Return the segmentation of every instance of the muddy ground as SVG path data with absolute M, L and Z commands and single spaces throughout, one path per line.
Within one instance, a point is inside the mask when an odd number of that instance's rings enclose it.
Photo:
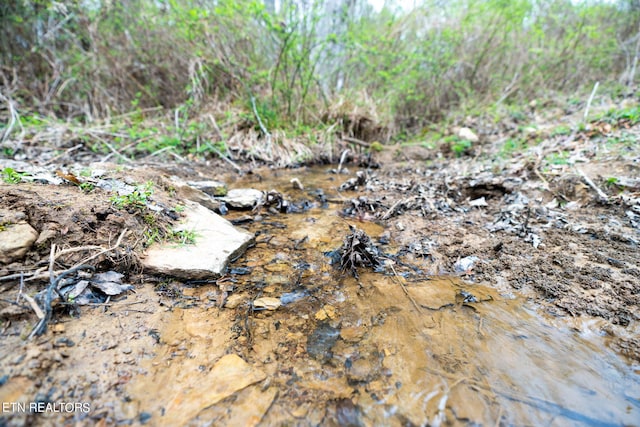
M 374 425 L 383 418 L 370 408 L 379 396 L 388 396 L 398 385 L 384 360 L 412 356 L 400 343 L 380 349 L 372 339 L 397 312 L 384 306 L 385 297 L 399 305 L 405 297 L 401 288 L 443 276 L 454 278 L 456 286 L 482 285 L 487 295 L 526 302 L 541 316 L 580 332 L 587 325 L 595 333 L 638 374 L 640 301 L 640 154 L 638 146 L 603 152 L 600 141 L 585 139 L 564 149 L 571 162 L 546 162 L 544 153 L 495 155 L 489 144 L 462 157 L 420 146 L 386 148 L 372 157 L 361 154 L 342 165 L 326 165 L 279 170 L 245 164 L 242 175 L 223 162 L 181 164 L 98 165 L 107 177 L 131 183 L 153 182 L 149 207 L 120 208 L 114 206 L 111 192 L 97 187 L 88 192 L 67 181 L 59 185 L 30 183 L 0 184 L 0 209 L 23 213 L 41 237 L 23 259 L 0 268 L 0 334 L 0 392 L 3 402 L 91 402 L 89 412 L 29 414 L 3 412 L 0 425 L 119 425 L 123 424 L 262 425 Z M 290 208 L 265 207 L 251 211 L 229 211 L 226 218 L 256 234 L 256 245 L 231 264 L 229 273 L 220 279 L 196 283 L 146 275 L 140 264 L 151 226 L 161 233 L 179 220 L 181 200 L 163 177 L 222 180 L 230 187 L 278 191 Z M 135 290 L 85 305 L 57 304 L 46 334 L 27 340 L 37 320 L 31 306 L 17 294 L 33 295 L 47 287 L 50 245 L 68 249 L 95 245 L 113 249 L 90 262 L 98 271 L 120 271 Z M 463 425 L 477 422 L 518 423 L 495 402 L 463 408 L 451 397 L 451 406 L 403 408 L 384 419 L 390 426 L 445 422 Z M 361 267 L 359 280 L 332 264 L 328 252 L 341 247 L 352 225 L 368 233 L 387 261 L 379 273 Z M 238 355 L 248 364 L 226 369 L 239 374 L 228 382 L 251 377 L 260 387 L 231 386 L 212 397 L 192 383 L 191 376 L 202 374 L 201 381 L 218 381 L 210 375 L 225 355 Z M 259 311 L 251 302 L 265 296 L 281 297 L 291 297 L 291 305 L 272 311 Z M 311 380 L 297 370 L 302 364 L 329 372 L 344 364 L 344 374 Z M 55 268 L 62 271 L 95 252 L 87 248 L 58 258 Z M 439 364 L 440 374 L 453 376 L 465 370 L 454 354 Z M 456 399 L 469 402 L 483 389 L 469 387 Z M 396 286 L 374 284 L 378 275 L 403 281 Z M 446 306 L 419 302 L 417 310 L 440 310 Z M 160 396 L 192 390 L 164 404 Z M 360 346 L 357 357 L 332 355 L 349 354 L 348 346 Z M 85 160 L 74 170 L 98 168 Z M 458 304 L 459 316 L 471 316 Z M 295 177 L 304 188 L 290 184 Z M 124 238 L 113 247 L 124 229 Z

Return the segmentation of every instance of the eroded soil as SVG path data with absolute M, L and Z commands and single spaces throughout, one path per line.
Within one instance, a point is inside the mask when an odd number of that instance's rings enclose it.
M 242 176 L 221 166 L 152 166 L 110 169 L 113 178 L 156 183 L 151 203 L 159 209 L 116 209 L 107 190 L 96 189 L 87 194 L 74 185 L 4 184 L 0 187 L 0 208 L 24 213 L 41 238 L 23 261 L 3 267 L 2 276 L 37 271 L 43 279 L 0 281 L 3 338 L 0 344 L 0 393 L 2 402 L 90 402 L 90 412 L 30 414 L 2 413 L 2 425 L 121 424 L 178 425 L 309 425 L 540 424 L 565 423 L 614 425 L 631 424 L 640 417 L 640 255 L 640 217 L 637 187 L 605 186 L 607 176 L 638 178 L 638 153 L 571 165 L 554 165 L 545 170 L 527 158 L 473 162 L 466 158 L 443 158 L 421 147 L 383 151 L 377 170 L 348 165 L 349 173 L 332 173 L 329 166 L 286 170 L 256 169 Z M 231 211 L 226 218 L 256 234 L 256 244 L 234 263 L 222 279 L 193 283 L 147 276 L 139 267 L 150 222 L 164 229 L 180 217 L 175 208 L 181 201 L 160 179 L 167 175 L 223 180 L 231 188 L 250 187 L 280 193 L 290 209 L 263 208 L 255 211 Z M 27 303 L 15 304 L 19 292 L 34 294 L 46 287 L 49 247 L 75 248 L 91 245 L 111 247 L 123 230 L 127 230 L 118 249 L 94 261 L 97 269 L 122 271 L 136 291 L 83 307 L 58 306 L 46 335 L 25 340 L 37 319 Z M 328 252 L 338 249 L 351 226 L 364 230 L 384 253 L 384 267 L 377 273 L 361 269 L 358 280 L 330 264 Z M 55 266 L 64 270 L 85 256 L 85 252 L 72 252 Z M 261 310 L 254 301 L 267 297 L 283 302 L 276 310 Z M 607 195 L 606 201 L 585 181 L 585 176 Z M 533 384 L 544 375 L 559 385 Z

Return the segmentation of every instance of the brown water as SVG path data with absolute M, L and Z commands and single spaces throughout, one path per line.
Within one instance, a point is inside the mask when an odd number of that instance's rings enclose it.
M 470 284 L 448 277 L 426 277 L 413 269 L 389 261 L 384 274 L 362 271 L 359 279 L 338 273 L 324 253 L 339 247 L 351 224 L 360 228 L 375 239 L 385 231 L 380 225 L 343 219 L 336 214 L 339 204 L 329 203 L 302 213 L 272 216 L 246 226 L 259 233 L 256 245 L 232 266 L 250 269 L 250 275 L 230 275 L 224 285 L 234 288 L 225 301 L 235 308 L 219 308 L 223 292 L 211 283 L 187 291 L 199 304 L 156 314 L 161 349 L 145 363 L 143 373 L 133 379 L 129 387 L 131 413 L 148 412 L 157 425 L 444 425 L 640 425 L 640 368 L 607 348 L 607 341 L 589 321 L 573 322 L 542 316 L 531 302 L 511 295 L 504 296 L 490 286 Z M 306 190 L 287 190 L 289 200 L 310 199 L 309 192 L 322 187 L 330 200 L 342 197 L 333 190 L 342 180 L 320 172 L 300 176 Z M 262 180 L 256 175 L 232 186 L 244 185 L 267 190 L 288 188 L 295 171 Z M 277 298 L 283 305 L 275 310 L 258 310 L 252 302 L 260 298 Z M 393 246 L 382 248 L 392 254 Z

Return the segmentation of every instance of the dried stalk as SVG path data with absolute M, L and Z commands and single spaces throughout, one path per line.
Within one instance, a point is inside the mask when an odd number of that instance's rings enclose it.
M 576 171 L 589 186 L 594 190 L 595 190 L 602 202 L 608 202 L 608 197 L 590 178 L 583 172 L 577 167 L 573 167 Z
M 258 113 L 257 108 L 255 103 L 255 99 L 252 95 L 251 100 L 251 102 L 254 114 L 255 115 L 261 130 L 266 137 L 267 139 L 267 149 L 268 153 L 271 153 L 272 146 L 272 142 L 271 135 L 264 125 Z
M 595 83 L 595 84 L 588 100 L 585 110 L 583 120 L 587 121 L 587 118 L 591 104 L 598 88 L 599 86 L 599 81 Z

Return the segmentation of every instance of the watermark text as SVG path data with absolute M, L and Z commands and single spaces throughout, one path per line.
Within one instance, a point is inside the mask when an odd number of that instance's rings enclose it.
M 20 413 L 88 413 L 91 409 L 90 403 L 86 402 L 2 402 L 0 408 L 0 413 L 6 414 L 13 413 L 13 414 Z

